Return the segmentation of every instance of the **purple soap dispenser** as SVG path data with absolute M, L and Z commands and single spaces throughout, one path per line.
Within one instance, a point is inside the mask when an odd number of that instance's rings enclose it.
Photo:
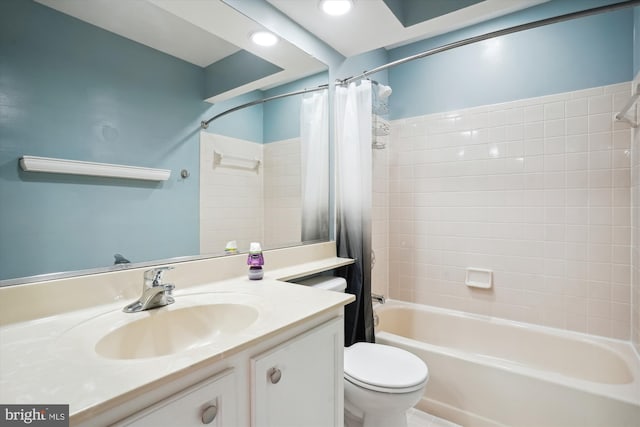
M 246 264 L 250 266 L 248 276 L 250 280 L 261 280 L 264 274 L 262 266 L 264 265 L 264 260 L 262 252 L 260 243 L 256 242 L 251 242 L 250 247 L 249 253 Z

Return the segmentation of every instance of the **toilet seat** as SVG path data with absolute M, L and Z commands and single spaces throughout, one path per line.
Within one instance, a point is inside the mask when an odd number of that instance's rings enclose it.
M 425 386 L 429 375 L 427 366 L 420 358 L 409 352 L 399 348 L 386 345 L 361 342 L 344 349 L 344 375 L 346 380 L 356 385 L 370 390 L 388 393 L 407 393 L 418 390 Z

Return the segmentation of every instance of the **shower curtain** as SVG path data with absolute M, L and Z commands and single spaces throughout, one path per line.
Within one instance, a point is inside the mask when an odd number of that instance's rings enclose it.
M 302 194 L 302 216 L 301 241 L 326 240 L 329 234 L 329 160 L 328 141 L 329 137 L 328 122 L 328 89 L 304 95 L 303 97 L 300 112 L 301 134 Z
M 356 301 L 345 307 L 345 347 L 359 341 L 374 342 L 373 313 L 371 298 L 371 220 L 372 198 L 372 89 L 370 80 L 363 80 L 359 85 L 352 83 L 347 87 L 337 86 L 335 105 L 336 151 L 336 166 L 337 184 L 336 189 L 337 211 L 337 242 L 338 256 L 356 259 L 355 263 L 346 267 L 344 274 L 347 281 L 347 292 L 356 295 Z

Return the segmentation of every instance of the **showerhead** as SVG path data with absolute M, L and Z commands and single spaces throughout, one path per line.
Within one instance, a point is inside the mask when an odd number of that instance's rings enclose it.
M 385 100 L 391 95 L 392 91 L 391 87 L 382 84 L 378 84 L 378 98 L 381 102 Z

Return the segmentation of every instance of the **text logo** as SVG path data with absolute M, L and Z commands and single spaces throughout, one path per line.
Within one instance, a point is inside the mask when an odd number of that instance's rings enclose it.
M 69 427 L 69 405 L 0 405 L 0 427 L 28 426 L 41 427 Z

